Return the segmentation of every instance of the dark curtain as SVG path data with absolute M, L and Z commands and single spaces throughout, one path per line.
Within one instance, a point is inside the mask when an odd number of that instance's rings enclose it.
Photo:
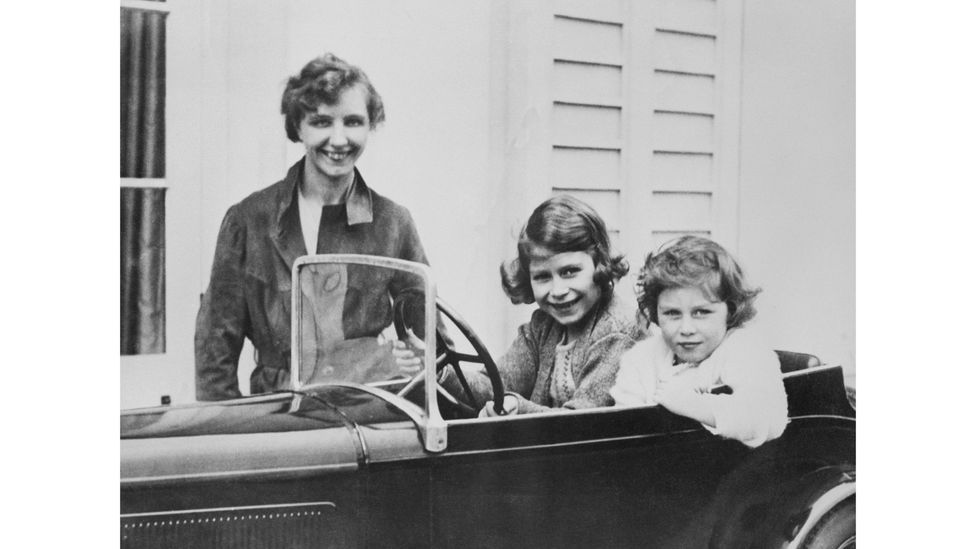
M 129 9 L 121 9 L 121 133 L 120 146 L 121 178 L 165 178 L 165 127 L 164 123 L 165 85 L 165 27 L 166 13 Z M 165 188 L 121 188 L 121 316 L 121 355 L 165 352 Z
M 165 237 L 164 233 L 165 189 L 141 188 L 122 188 L 121 196 L 121 355 L 156 353 L 165 352 Z
M 165 92 L 165 21 L 166 13 L 127 9 L 121 10 L 121 177 L 140 178 L 164 178 L 165 153 L 164 149 L 165 137 L 164 114 Z

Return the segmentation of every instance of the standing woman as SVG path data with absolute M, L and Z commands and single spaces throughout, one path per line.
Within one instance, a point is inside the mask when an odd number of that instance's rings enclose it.
M 251 375 L 251 394 L 285 388 L 290 382 L 290 327 L 291 271 L 295 259 L 305 254 L 352 253 L 379 255 L 428 263 L 409 210 L 374 192 L 354 165 L 365 150 L 370 132 L 386 119 L 382 99 L 362 70 L 327 52 L 307 63 L 298 75 L 289 78 L 280 105 L 288 138 L 305 146 L 306 155 L 289 169 L 283 180 L 252 194 L 229 209 L 220 227 L 210 281 L 197 317 L 195 341 L 196 391 L 198 400 L 217 400 L 240 397 L 236 367 L 245 337 L 255 346 L 256 367 Z M 369 308 L 366 322 L 354 328 L 343 326 L 348 337 L 375 336 L 391 315 L 388 295 L 384 288 L 380 295 L 356 295 L 360 311 Z

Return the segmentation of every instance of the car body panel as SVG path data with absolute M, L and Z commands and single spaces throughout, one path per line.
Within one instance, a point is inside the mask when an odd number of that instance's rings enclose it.
M 243 539 L 298 543 L 289 533 L 316 532 L 345 547 L 410 546 L 437 547 L 504 546 L 525 542 L 564 547 L 615 546 L 705 547 L 711 538 L 789 541 L 782 532 L 798 531 L 794 524 L 812 499 L 845 479 L 842 469 L 854 470 L 854 423 L 852 409 L 843 410 L 843 387 L 826 390 L 841 372 L 835 368 L 819 368 L 787 378 L 791 410 L 811 413 L 793 416 L 783 436 L 755 450 L 708 433 L 701 426 L 657 407 L 615 408 L 448 422 L 446 451 L 426 451 L 415 424 L 404 414 L 389 413 L 389 403 L 350 389 L 316 388 L 320 392 L 238 404 L 263 419 L 235 434 L 213 434 L 240 423 L 243 412 L 215 414 L 191 427 L 164 431 L 170 436 L 125 439 L 122 492 L 123 528 L 148 522 L 187 521 L 187 517 L 234 518 L 178 539 L 187 546 L 238 536 Z M 316 514 L 317 521 L 279 522 L 255 535 L 253 523 L 238 517 L 284 515 L 294 512 Z M 146 546 L 149 529 L 124 537 L 126 546 Z M 269 424 L 289 425 L 292 431 L 268 431 Z M 173 540 L 173 535 L 156 526 L 155 536 Z M 550 524 L 553 517 L 562 517 L 560 529 Z M 822 479 L 816 475 L 829 468 L 834 474 Z M 746 520 L 761 511 L 767 520 Z M 343 402 L 345 407 L 324 404 L 331 400 Z M 147 426 L 133 432 L 145 436 Z
M 172 408 L 163 407 L 128 411 L 122 415 L 122 547 L 208 547 L 287 546 L 303 539 L 310 543 L 323 537 L 334 541 L 333 547 L 348 547 L 361 543 L 360 515 L 365 488 L 359 471 L 365 462 L 365 454 L 354 423 L 322 398 L 356 402 L 346 408 L 351 415 L 376 416 L 377 399 L 348 389 L 325 391 L 323 398 L 287 393 Z
M 658 407 L 617 408 L 537 415 L 478 422 L 449 422 L 447 452 L 433 458 L 432 487 L 433 540 L 445 547 L 471 545 L 474 541 L 505 547 L 526 540 L 561 547 L 616 546 L 705 547 L 713 530 L 720 539 L 770 539 L 781 533 L 788 517 L 777 517 L 746 528 L 727 518 L 737 501 L 747 515 L 757 509 L 781 508 L 790 495 L 782 490 L 786 480 L 797 479 L 826 466 L 854 465 L 854 421 L 836 404 L 810 416 L 795 416 L 782 437 L 755 450 L 708 433 L 701 426 Z M 789 385 L 794 391 L 829 386 L 829 379 L 836 379 L 840 369 L 820 368 L 798 376 Z M 796 410 L 805 407 L 804 399 L 797 400 Z M 558 528 L 550 521 L 560 516 Z

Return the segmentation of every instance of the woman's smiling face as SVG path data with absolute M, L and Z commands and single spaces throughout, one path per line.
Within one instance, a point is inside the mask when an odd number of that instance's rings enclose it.
M 658 323 L 667 344 L 681 362 L 697 364 L 708 358 L 721 343 L 727 333 L 728 305 L 721 301 L 714 301 L 698 287 L 679 287 L 663 290 L 658 298 L 657 311 Z
M 370 124 L 366 101 L 366 90 L 360 85 L 355 85 L 343 91 L 334 105 L 319 104 L 316 111 L 306 113 L 298 127 L 298 134 L 306 150 L 306 165 L 330 182 L 346 184 L 351 182 L 355 163 L 364 151 L 369 136 Z
M 554 254 L 543 248 L 535 247 L 530 255 L 529 274 L 532 289 L 535 300 L 540 309 L 554 318 L 558 323 L 567 327 L 572 339 L 576 328 L 599 300 L 602 292 L 598 284 L 594 280 L 595 266 L 592 258 L 587 252 L 567 252 Z

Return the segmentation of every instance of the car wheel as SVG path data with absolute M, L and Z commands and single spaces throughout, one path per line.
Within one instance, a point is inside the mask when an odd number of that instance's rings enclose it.
M 856 502 L 852 499 L 839 505 L 822 518 L 811 531 L 803 545 L 804 549 L 855 549 L 856 513 Z

